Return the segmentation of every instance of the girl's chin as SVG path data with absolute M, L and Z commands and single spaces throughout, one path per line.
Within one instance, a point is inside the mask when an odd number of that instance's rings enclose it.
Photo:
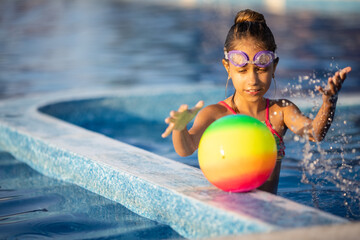
M 242 96 L 246 99 L 250 101 L 255 101 L 263 98 L 263 95 L 261 91 L 256 91 L 258 92 L 244 92 L 246 93 Z

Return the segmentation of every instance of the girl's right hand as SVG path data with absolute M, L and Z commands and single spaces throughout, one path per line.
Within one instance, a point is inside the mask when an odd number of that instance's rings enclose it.
M 335 100 L 336 102 L 338 92 L 339 92 L 342 86 L 342 85 L 346 78 L 348 73 L 352 70 L 351 67 L 347 67 L 343 69 L 336 72 L 333 77 L 329 77 L 328 80 L 327 86 L 325 88 L 319 87 L 317 87 L 317 89 L 323 96 L 323 101 L 326 102 Z
M 162 135 L 163 139 L 170 135 L 173 130 L 177 130 L 180 131 L 186 128 L 187 124 L 192 120 L 201 109 L 204 105 L 204 101 L 199 101 L 195 106 L 194 108 L 190 109 L 188 109 L 188 105 L 185 104 L 180 106 L 178 110 L 176 111 L 171 111 L 169 117 L 165 119 L 165 123 L 170 124 Z

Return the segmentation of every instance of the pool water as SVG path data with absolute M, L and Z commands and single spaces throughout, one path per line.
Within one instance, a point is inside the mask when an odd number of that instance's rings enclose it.
M 353 68 L 351 76 L 343 87 L 343 92 L 359 92 L 360 65 L 360 55 L 357 47 L 360 36 L 359 17 L 356 1 L 349 1 L 346 5 L 355 5 L 350 12 L 342 12 L 338 6 L 329 11 L 336 1 L 328 1 L 326 12 L 299 9 L 275 14 L 268 12 L 268 6 L 261 5 L 258 1 L 243 1 L 238 5 L 224 3 L 214 8 L 202 8 L 200 3 L 197 7 L 187 8 L 169 4 L 160 5 L 146 1 L 96 0 L 53 1 L 41 0 L 17 1 L 0 1 L 0 70 L 0 99 L 24 95 L 71 89 L 122 88 L 137 86 L 160 84 L 165 85 L 193 83 L 215 83 L 223 87 L 227 77 L 221 62 L 225 37 L 237 10 L 249 7 L 264 13 L 276 39 L 280 61 L 277 69 L 276 80 L 278 88 L 282 89 L 288 85 L 298 84 L 297 79 L 316 74 L 320 76 L 349 65 Z M 302 88 L 296 87 L 296 91 L 307 91 L 311 86 L 302 83 Z
M 5 151 L 0 151 L 0 239 L 82 239 L 183 239 L 168 226 L 147 219 L 136 214 L 119 204 L 75 185 L 44 176 L 18 160 Z
M 221 61 L 224 38 L 237 10 L 249 7 L 264 13 L 277 41 L 280 60 L 276 75 L 277 93 L 284 96 L 308 94 L 314 87 L 304 80 L 324 78 L 338 68 L 350 65 L 353 69 L 342 90 L 342 94 L 358 94 L 360 90 L 360 58 L 358 43 L 360 38 L 359 11 L 351 0 L 344 3 L 350 11 L 343 12 L 339 7 L 332 7 L 335 1 L 327 1 L 326 11 L 299 9 L 295 7 L 288 11 L 274 13 L 267 11 L 268 7 L 258 3 L 270 1 L 241 1 L 241 6 L 223 3 L 215 8 L 204 8 L 200 5 L 191 8 L 166 4 L 162 5 L 143 1 L 99 0 L 50 1 L 46 0 L 0 1 L 0 99 L 13 98 L 20 96 L 70 90 L 86 91 L 90 89 L 113 88 L 123 89 L 146 85 L 151 89 L 156 84 L 165 85 L 172 89 L 174 84 L 210 83 L 224 88 L 226 77 Z M 38 237 L 78 235 L 98 231 L 100 238 L 116 236 L 119 226 L 110 220 L 119 216 L 105 209 L 116 208 L 127 216 L 131 214 L 118 205 L 78 188 L 70 190 L 74 187 L 40 175 L 3 152 L 1 156 L 1 172 L 0 233 L 15 236 L 34 234 Z M 287 138 L 287 153 L 281 174 L 279 195 L 355 220 L 359 219 L 358 183 L 359 123 L 358 107 L 353 107 L 344 114 L 336 114 L 347 119 L 338 120 L 339 124 L 347 121 L 348 126 L 340 125 L 347 134 L 343 136 L 336 131 L 329 133 L 328 141 L 320 146 L 326 154 L 319 154 L 317 145 L 311 148 L 289 134 Z M 162 120 L 150 120 L 126 114 L 119 123 L 103 121 L 86 123 L 82 126 L 193 166 L 197 166 L 196 156 L 181 158 L 174 152 L 168 139 L 161 139 L 159 133 L 163 132 L 165 126 Z M 132 128 L 140 129 L 144 133 L 143 140 L 133 136 Z M 142 225 L 159 226 L 154 223 L 132 216 Z M 90 212 L 96 208 L 100 214 L 100 222 Z M 164 231 L 164 238 L 175 236 L 173 232 Z M 50 184 L 55 184 L 60 193 L 55 193 Z M 12 206 L 12 212 L 6 212 L 8 201 Z M 99 210 L 93 202 L 97 199 L 101 202 Z M 302 156 L 308 156 L 312 153 L 313 157 L 302 161 Z M 27 202 L 30 208 L 22 209 L 23 202 Z M 36 205 L 28 196 L 44 205 Z M 149 239 L 146 230 L 139 230 Z M 335 169 L 340 168 L 341 172 L 338 177 Z M 154 232 L 163 232 L 154 226 Z M 78 202 L 73 198 L 82 195 Z M 118 127 L 128 123 L 128 128 Z M 39 180 L 33 181 L 33 174 Z M 85 199 L 91 199 L 88 206 Z M 315 9 L 311 5 L 306 9 Z M 65 195 L 59 189 L 64 189 Z M 354 180 L 351 184 L 347 180 Z
M 336 215 L 352 220 L 360 220 L 360 123 L 360 105 L 338 107 L 334 121 L 324 141 L 320 143 L 312 143 L 298 137 L 289 131 L 285 134 L 286 155 L 282 162 L 278 193 L 279 195 L 300 203 L 317 208 Z M 143 117 L 117 110 L 116 107 L 121 105 L 120 100 L 113 99 L 99 99 L 60 103 L 53 106 L 45 106 L 41 111 L 90 130 L 98 132 L 110 137 L 183 163 L 199 168 L 196 152 L 191 157 L 179 157 L 175 152 L 172 145 L 171 137 L 164 139 L 160 137 L 166 126 L 162 119 L 156 120 L 147 119 Z M 314 110 L 305 108 L 305 114 L 310 115 Z M 109 103 L 112 107 L 107 110 Z M 63 111 L 58 109 L 68 109 Z

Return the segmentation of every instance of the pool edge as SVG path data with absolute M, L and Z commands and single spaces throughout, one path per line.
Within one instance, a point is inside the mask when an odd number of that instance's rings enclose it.
M 270 232 L 295 227 L 309 226 L 309 222 L 294 223 L 298 220 L 309 221 L 309 218 L 317 218 L 317 224 L 344 223 L 348 221 L 323 212 L 291 202 L 280 197 L 258 191 L 245 195 L 229 195 L 214 188 L 206 182 L 199 170 L 177 163 L 172 163 L 161 157 L 111 139 L 50 117 L 38 113 L 37 109 L 45 104 L 66 99 L 75 99 L 71 93 L 65 94 L 61 93 L 56 95 L 30 97 L 7 101 L 7 107 L 3 103 L 0 107 L 0 144 L 10 152 L 37 170 L 46 175 L 68 181 L 121 203 L 133 211 L 143 216 L 168 224 L 185 237 L 194 238 L 201 238 L 239 234 L 247 234 L 255 232 Z M 184 171 L 185 175 L 191 173 L 194 181 L 187 179 L 186 183 L 179 184 L 173 181 L 169 182 L 178 186 L 174 186 L 160 182 L 150 182 L 152 172 L 142 176 L 135 171 L 128 173 L 125 165 L 114 167 L 109 159 L 102 160 L 100 156 L 93 152 L 88 153 L 86 147 L 77 145 L 81 143 L 81 138 L 90 136 L 98 139 L 106 144 L 104 151 L 106 158 L 113 158 L 117 154 L 126 154 L 126 161 L 135 156 L 146 156 L 151 166 L 151 161 L 164 163 L 166 169 L 175 167 L 176 171 Z M 267 201 L 268 206 L 267 210 L 275 207 L 296 215 L 293 223 L 269 223 L 268 219 L 257 219 L 250 215 L 241 214 L 242 209 L 235 209 L 234 203 L 244 203 L 250 200 Z M 99 169 L 98 178 L 93 179 L 103 184 L 94 188 L 86 183 L 89 178 L 86 174 L 81 178 L 75 174 L 68 176 L 58 168 L 50 167 L 45 163 L 55 156 L 68 160 L 81 158 L 79 168 L 94 171 L 91 167 Z M 122 202 L 116 197 L 116 191 L 109 195 L 104 194 L 99 188 L 106 186 L 110 188 L 117 187 L 113 179 L 120 179 L 115 174 L 120 174 L 124 179 L 128 178 L 128 188 L 136 180 L 140 185 L 132 186 L 135 190 L 134 201 Z M 157 206 L 158 210 L 146 208 L 142 204 L 143 209 L 137 209 L 136 198 L 147 196 L 140 193 L 144 185 L 140 184 L 145 184 L 153 191 L 158 190 L 158 196 L 167 195 Z M 178 208 L 164 208 L 172 212 L 173 216 L 163 217 L 156 212 L 165 205 L 172 205 Z M 101 93 L 89 93 L 75 98 L 113 95 L 114 91 L 106 91 Z M 33 162 L 34 155 L 43 159 L 39 162 Z M 67 161 L 55 163 L 65 166 Z M 53 139 L 60 133 L 61 139 Z M 234 202 L 223 203 L 220 199 L 225 200 Z M 177 213 L 178 218 L 171 220 Z M 119 91 L 115 95 L 126 93 Z M 148 205 L 155 204 L 149 200 Z M 180 218 L 186 216 L 192 219 Z M 286 206 L 281 208 L 278 204 Z M 69 145 L 65 142 L 72 141 Z M 54 129 L 50 131 L 46 127 Z M 122 148 L 121 152 L 116 148 Z M 180 211 L 185 207 L 186 211 Z M 195 208 L 196 212 L 191 213 Z M 290 208 L 300 208 L 295 210 Z

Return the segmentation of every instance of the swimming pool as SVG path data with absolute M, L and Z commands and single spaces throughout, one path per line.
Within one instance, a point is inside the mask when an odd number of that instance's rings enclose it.
M 67 92 L 14 99 L 0 103 L 0 146 L 34 169 L 48 176 L 75 184 L 121 204 L 132 211 L 142 216 L 170 226 L 183 237 L 196 238 L 277 231 L 290 228 L 345 223 L 347 220 L 329 214 L 262 191 L 256 191 L 246 194 L 230 194 L 217 189 L 207 182 L 200 170 L 110 138 L 98 133 L 84 129 L 39 112 L 38 110 L 60 110 L 60 114 L 74 111 L 73 119 L 84 120 L 94 119 L 97 114 L 108 119 L 139 114 L 145 119 L 152 122 L 159 118 L 157 111 L 165 113 L 169 106 L 161 106 L 154 111 L 153 104 L 160 100 L 179 102 L 178 94 L 189 100 L 193 99 L 194 95 L 207 97 L 206 101 L 222 93 L 217 87 L 203 87 L 196 88 L 192 87 L 179 87 L 169 92 L 168 88 L 158 88 L 150 93 L 147 88 L 118 91 L 102 90 L 83 93 Z M 76 114 L 75 108 L 86 109 L 85 105 L 92 109 L 88 114 Z M 148 104 L 138 105 L 136 109 L 131 105 L 144 100 Z M 117 112 L 127 114 L 113 115 Z M 64 104 L 61 109 L 55 107 Z M 84 105 L 76 105 L 80 102 Z
M 166 85 L 168 89 L 178 88 L 177 84 L 216 84 L 221 89 L 225 86 L 224 71 L 219 63 L 222 56 L 222 48 L 224 33 L 231 23 L 234 12 L 243 7 L 258 9 L 264 12 L 275 34 L 279 48 L 281 59 L 276 80 L 279 92 L 285 95 L 298 95 L 313 89 L 312 85 L 305 83 L 308 78 L 321 78 L 341 66 L 352 65 L 353 71 L 342 90 L 345 95 L 359 92 L 359 55 L 356 47 L 359 31 L 358 1 L 329 1 L 304 1 L 300 7 L 296 1 L 288 0 L 275 5 L 273 1 L 242 1 L 240 6 L 237 1 L 206 1 L 211 3 L 207 5 L 202 1 L 171 1 L 161 0 L 152 2 L 111 0 L 101 1 L 93 0 L 57 1 L 1 1 L 0 40 L 0 99 L 18 99 L 24 106 L 23 111 L 15 113 L 9 109 L 1 117 L 15 124 L 24 115 L 35 110 L 39 105 L 29 105 L 30 109 L 26 108 L 28 99 L 21 97 L 36 94 L 55 93 L 59 91 L 73 90 L 69 93 L 60 92 L 65 98 L 45 96 L 42 105 L 49 105 L 53 102 L 70 102 L 80 100 L 89 103 L 89 99 L 97 98 L 91 94 L 78 96 L 85 92 L 91 93 L 95 89 L 124 89 L 145 86 L 156 91 L 157 84 Z M 320 192 L 310 190 L 308 184 L 303 184 L 298 178 L 290 181 L 309 188 L 300 193 L 295 189 L 286 189 L 284 196 L 291 198 L 292 190 L 297 201 L 312 204 L 322 209 L 323 200 L 334 193 L 338 196 L 339 190 L 331 190 L 336 182 L 331 182 L 329 188 L 322 187 Z M 43 123 L 33 123 L 30 119 L 26 120 L 31 122 L 36 135 L 18 141 L 19 148 L 14 153 L 22 155 L 21 160 L 42 153 L 34 149 L 26 149 L 39 133 Z M 173 159 L 177 158 L 174 152 L 160 141 L 151 145 L 127 136 L 123 140 L 146 149 L 163 154 Z M 155 124 L 156 130 L 164 130 L 162 121 L 134 114 L 127 115 L 134 127 L 144 125 L 142 129 L 147 132 L 147 123 Z M 77 127 L 68 130 L 68 125 L 64 128 L 47 136 L 52 150 L 58 150 L 55 146 L 62 146 L 62 140 L 53 141 L 54 136 L 64 137 L 64 141 L 71 139 L 67 134 L 78 133 Z M 298 160 L 288 159 L 289 168 L 281 175 L 288 180 L 292 175 L 289 171 L 299 172 L 301 167 L 314 172 L 310 159 L 306 165 L 298 167 Z M 113 132 L 114 126 L 102 127 L 92 125 L 91 127 L 121 140 L 119 134 Z M 289 135 L 290 141 L 289 150 L 305 144 Z M 348 154 L 356 147 L 356 139 L 355 146 L 345 147 L 347 157 L 357 160 L 358 152 Z M 19 139 L 26 122 L 9 132 L 20 132 L 14 138 Z M 343 206 L 339 215 L 354 219 L 354 214 L 347 214 Z M 180 159 L 187 164 L 196 165 L 195 158 Z M 216 95 L 212 89 L 207 92 L 223 99 L 224 94 L 222 90 Z M 331 150 L 330 146 L 322 146 L 329 152 L 338 154 L 337 150 Z M 305 177 L 311 184 L 322 178 L 313 180 L 310 175 Z M 292 93 L 280 91 L 288 87 L 294 89 Z M 342 156 L 334 160 L 341 167 Z M 89 139 L 99 135 L 83 134 Z M 326 186 L 324 181 L 313 187 Z M 119 133 L 129 134 L 126 129 L 122 129 Z M 105 93 L 98 98 L 109 98 Z M 320 170 L 322 160 L 316 163 Z M 157 114 L 167 114 L 168 108 L 162 112 Z M 351 207 L 353 202 L 344 199 Z M 20 153 L 20 148 L 24 146 L 24 152 Z M 41 151 L 47 152 L 48 148 L 42 148 Z M 345 164 L 342 171 L 348 171 Z M 43 142 L 35 141 L 34 146 Z M 36 169 L 36 164 L 28 164 Z M 349 141 L 341 136 L 343 142 Z M 99 143 L 108 142 L 106 138 Z M 70 149 L 77 152 L 75 146 Z M 95 150 L 88 150 L 95 155 Z M 156 111 L 154 105 L 149 107 Z M 54 157 L 49 155 L 50 162 Z M 127 119 L 119 119 L 121 123 Z M 65 157 L 70 155 L 60 153 Z M 158 102 L 157 107 L 163 104 Z M 198 185 L 205 184 L 200 181 Z
M 287 154 L 283 161 L 279 185 L 279 195 L 309 206 L 314 207 L 351 220 L 360 220 L 360 166 L 359 162 L 360 130 L 358 123 L 360 119 L 360 105 L 354 105 L 358 96 L 344 101 L 351 105 L 343 104 L 338 107 L 336 117 L 327 137 L 322 143 L 318 144 L 307 142 L 291 133 L 287 133 L 286 138 Z M 177 156 L 173 149 L 171 139 L 162 139 L 160 134 L 166 126 L 163 122 L 168 110 L 185 102 L 193 104 L 199 99 L 204 99 L 208 104 L 216 102 L 222 97 L 223 90 L 206 90 L 199 88 L 196 95 L 177 92 L 173 93 L 162 93 L 157 96 L 133 96 L 128 99 L 120 97 L 115 97 L 95 99 L 85 99 L 74 101 L 58 103 L 42 107 L 40 111 L 66 121 L 155 153 L 195 167 L 199 168 L 196 152 L 190 157 L 184 158 Z M 309 115 L 313 112 L 311 103 L 316 105 L 316 100 L 306 102 L 300 101 L 303 106 L 303 111 Z M 159 102 L 169 103 L 166 107 L 155 106 Z

